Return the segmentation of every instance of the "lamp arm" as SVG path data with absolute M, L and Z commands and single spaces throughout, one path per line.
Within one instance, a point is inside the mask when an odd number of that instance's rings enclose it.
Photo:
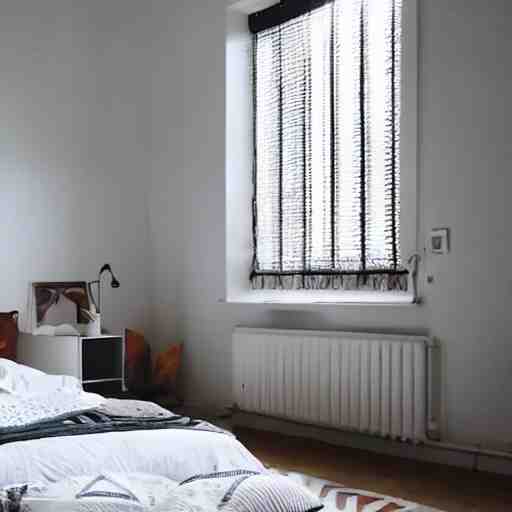
M 97 313 L 100 313 L 100 284 L 99 280 L 95 280 L 97 281 L 92 281 L 88 283 L 88 291 L 92 302 L 96 308 Z M 95 298 L 92 287 L 93 284 L 97 284 L 98 288 L 98 303 Z
M 111 284 L 112 288 L 119 288 L 120 284 L 116 277 L 114 275 L 111 268 L 110 264 L 104 264 L 99 271 L 97 280 L 88 283 L 88 288 L 92 301 L 96 307 L 97 313 L 100 314 L 101 312 L 101 279 L 104 272 L 108 272 L 111 276 L 112 280 Z M 96 284 L 98 289 L 97 302 L 96 301 L 92 289 L 92 284 Z
M 96 306 L 98 315 L 99 314 L 101 314 L 101 282 L 102 274 L 106 271 L 112 272 L 111 271 L 111 269 L 110 264 L 104 264 L 101 268 L 98 274 L 97 284 L 98 290 L 98 300 Z

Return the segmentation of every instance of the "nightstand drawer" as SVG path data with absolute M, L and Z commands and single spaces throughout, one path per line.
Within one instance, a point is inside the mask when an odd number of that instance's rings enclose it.
M 117 379 L 121 380 L 123 376 L 123 337 L 102 337 L 98 338 L 82 338 L 82 382 L 110 379 Z

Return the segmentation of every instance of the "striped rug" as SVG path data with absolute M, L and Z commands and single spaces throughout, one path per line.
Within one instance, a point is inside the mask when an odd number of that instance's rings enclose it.
M 297 483 L 304 486 L 316 496 L 320 498 L 324 505 L 323 512 L 442 512 L 442 511 L 424 506 L 397 498 L 378 494 L 363 490 L 357 489 L 349 488 L 340 483 L 336 483 L 311 476 L 295 472 L 290 472 L 272 468 L 270 471 L 287 476 Z

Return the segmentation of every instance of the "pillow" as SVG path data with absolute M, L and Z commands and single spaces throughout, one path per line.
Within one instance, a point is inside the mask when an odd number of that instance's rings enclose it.
M 86 476 L 72 478 L 45 486 L 32 485 L 28 488 L 10 489 L 10 504 L 14 505 L 15 500 L 19 501 L 17 495 L 24 495 L 21 501 L 21 511 L 25 505 L 32 512 L 216 512 L 312 512 L 320 510 L 323 506 L 320 501 L 307 490 L 286 477 L 272 474 L 259 474 L 251 471 L 236 470 L 193 477 L 179 484 L 167 478 L 156 475 L 104 473 L 97 477 Z M 3 492 L 0 488 L 0 499 Z
M 313 512 L 321 510 L 323 506 L 319 499 L 312 494 L 306 489 L 296 484 L 287 477 L 271 474 L 260 474 L 249 471 L 237 470 L 207 475 L 200 475 L 182 482 L 175 492 L 170 495 L 167 501 L 159 510 L 167 512 L 209 512 L 217 510 L 224 512 Z
M 0 359 L 0 391 L 11 393 L 23 392 L 23 391 L 30 387 L 30 382 L 37 377 L 44 376 L 45 374 L 38 370 L 19 364 L 7 359 Z
M 66 376 L 48 375 L 41 371 L 6 359 L 0 359 L 0 391 L 20 395 L 47 393 L 59 390 L 67 390 L 78 391 L 82 390 L 82 386 L 79 380 L 71 376 Z
M 104 473 L 96 477 L 89 476 L 75 477 L 47 485 L 33 485 L 15 488 L 0 490 L 0 512 L 3 493 L 5 502 L 14 507 L 19 500 L 19 496 L 23 494 L 20 511 L 41 512 L 146 512 L 153 511 L 179 484 L 167 478 L 155 475 L 134 473 L 121 474 L 111 473 Z M 6 508 L 6 510 L 19 510 L 16 508 Z
M 16 311 L 6 313 L 0 313 L 0 357 L 14 360 L 16 359 L 18 332 L 18 312 Z
M 27 485 L 17 486 L 18 487 L 13 486 L 9 488 L 5 489 L 0 489 L 0 512 L 21 512 L 21 503 L 27 491 L 28 487 Z
M 240 480 L 224 497 L 222 511 L 227 512 L 312 512 L 321 510 L 324 506 L 316 497 L 305 488 L 298 485 L 288 478 L 283 476 L 269 475 L 255 475 Z

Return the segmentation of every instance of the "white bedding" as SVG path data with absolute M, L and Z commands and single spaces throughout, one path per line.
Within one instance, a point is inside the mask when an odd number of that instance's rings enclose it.
M 164 476 L 173 480 L 181 481 L 199 473 L 208 473 L 236 469 L 245 469 L 264 472 L 264 467 L 244 446 L 231 436 L 210 432 L 172 429 L 148 431 L 120 432 L 35 440 L 13 443 L 0 446 L 0 487 L 26 482 L 43 484 L 60 481 L 68 477 L 99 474 L 105 471 L 121 473 L 145 473 Z
M 73 476 L 96 475 L 106 471 L 114 473 L 144 473 L 162 476 L 179 481 L 200 473 L 208 473 L 236 469 L 264 471 L 263 466 L 232 436 L 214 432 L 184 429 L 168 429 L 95 434 L 76 436 L 47 438 L 10 443 L 0 446 L 0 487 L 25 483 L 53 483 Z M 15 363 L 0 360 L 0 405 L 0 428 L 7 428 L 57 417 L 65 413 L 99 407 L 104 401 L 103 397 L 83 392 L 81 385 L 67 379 L 55 378 Z
M 105 399 L 99 395 L 84 392 L 81 383 L 74 377 L 50 375 L 20 364 L 4 359 L 0 359 L 0 428 L 25 426 L 69 413 L 80 412 L 98 407 L 104 403 Z
M 62 375 L 50 375 L 38 370 L 0 357 L 0 391 L 18 396 L 23 396 L 29 394 L 37 394 L 54 392 L 60 390 L 67 390 L 71 392 L 83 391 L 81 384 L 76 377 Z

